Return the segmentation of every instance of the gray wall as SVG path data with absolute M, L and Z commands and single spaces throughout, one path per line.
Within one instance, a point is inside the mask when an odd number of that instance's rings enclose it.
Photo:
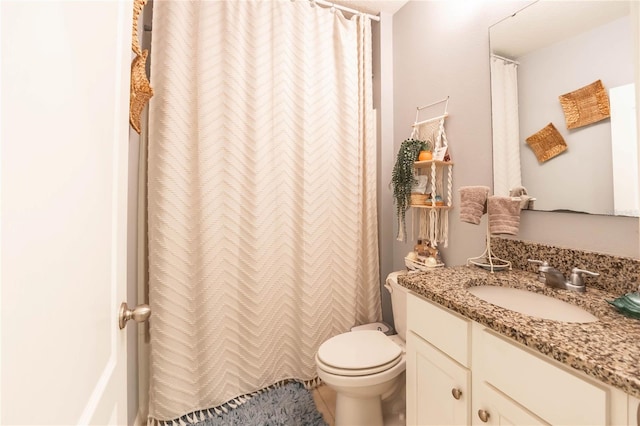
M 380 280 L 383 320 L 388 323 L 393 324 L 392 309 L 390 295 L 383 287 L 388 274 L 396 269 L 394 265 L 394 247 L 392 242 L 395 238 L 394 229 L 394 206 L 389 186 L 394 161 L 393 110 L 393 15 L 386 13 L 381 13 L 381 23 L 373 23 L 372 30 L 374 90 L 374 106 L 377 110 L 377 136 L 378 144 L 377 148 L 378 194 L 378 216 L 380 271 Z
M 382 148 L 392 146 L 395 153 L 403 140 L 410 135 L 410 126 L 414 119 L 416 107 L 450 96 L 449 111 L 446 128 L 454 169 L 453 177 L 454 203 L 459 204 L 458 187 L 470 185 L 486 185 L 492 187 L 492 148 L 489 49 L 488 27 L 530 3 L 529 1 L 500 1 L 466 2 L 462 8 L 459 2 L 435 1 L 411 1 L 393 16 L 393 141 L 383 139 Z M 566 247 L 638 258 L 638 220 L 634 218 L 523 211 L 518 239 Z M 449 215 L 450 226 L 449 247 L 442 250 L 444 260 L 448 266 L 465 264 L 467 258 L 480 255 L 485 248 L 486 214 L 479 226 L 459 222 L 459 209 L 456 205 Z M 404 269 L 404 255 L 413 248 L 414 241 L 400 243 L 395 240 L 395 223 L 381 216 L 381 227 L 394 226 L 393 237 L 381 233 L 381 245 L 392 247 L 393 269 Z M 388 186 L 381 185 L 381 203 L 390 198 Z M 388 259 L 382 259 L 382 264 L 386 265 Z M 389 155 L 384 150 L 380 156 Z

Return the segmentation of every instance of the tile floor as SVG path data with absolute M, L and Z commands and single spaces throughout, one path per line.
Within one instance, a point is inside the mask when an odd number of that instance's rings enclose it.
M 335 391 L 330 388 L 327 385 L 323 384 L 313 390 L 313 395 L 314 401 L 319 412 L 322 414 L 325 421 L 329 426 L 334 426 L 335 422 L 335 417 L 334 417 L 336 402 L 335 404 L 336 398 Z

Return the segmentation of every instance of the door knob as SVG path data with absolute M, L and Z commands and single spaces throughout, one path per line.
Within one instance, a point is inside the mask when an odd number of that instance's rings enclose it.
M 481 421 L 486 423 L 489 420 L 490 416 L 488 412 L 482 409 L 481 409 L 479 410 L 478 411 L 478 415 Z
M 453 397 L 457 400 L 459 400 L 460 399 L 462 395 L 462 391 L 461 390 L 457 388 L 453 388 L 451 391 Z
M 151 311 L 149 305 L 145 304 L 137 305 L 134 309 L 130 309 L 125 301 L 121 305 L 119 313 L 119 328 L 122 329 L 125 327 L 127 322 L 131 319 L 139 323 L 146 321 L 150 317 Z

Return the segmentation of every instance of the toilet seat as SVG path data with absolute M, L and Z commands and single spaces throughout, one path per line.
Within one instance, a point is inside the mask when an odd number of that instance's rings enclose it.
M 317 354 L 318 367 L 329 373 L 344 376 L 361 376 L 375 374 L 389 369 L 398 364 L 402 359 L 402 348 L 378 330 L 364 330 L 344 333 L 330 338 L 319 347 Z
M 362 376 L 371 375 L 388 370 L 389 369 L 396 365 L 401 361 L 402 357 L 401 356 L 388 363 L 375 367 L 363 369 L 343 369 L 334 367 L 323 362 L 317 358 L 316 359 L 319 368 L 328 373 L 344 376 Z

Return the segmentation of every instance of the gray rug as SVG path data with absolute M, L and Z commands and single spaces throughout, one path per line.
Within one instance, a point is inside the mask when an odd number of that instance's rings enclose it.
M 188 424 L 199 426 L 216 426 L 220 425 L 247 426 L 328 426 L 316 408 L 311 391 L 305 389 L 302 383 L 292 382 L 272 389 L 253 397 L 248 401 L 234 409 L 201 422 Z

